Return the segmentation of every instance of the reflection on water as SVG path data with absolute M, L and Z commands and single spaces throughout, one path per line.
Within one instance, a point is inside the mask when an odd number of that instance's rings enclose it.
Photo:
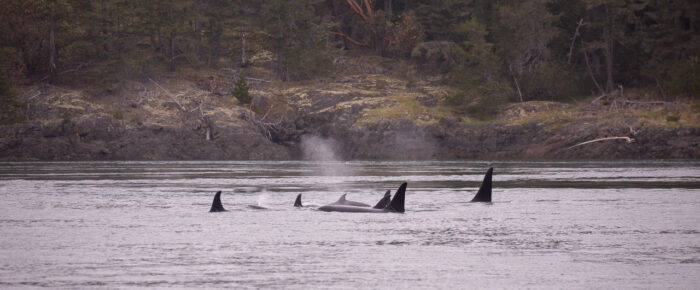
M 40 286 L 75 288 L 176 287 L 359 288 L 639 288 L 696 288 L 700 279 L 700 161 L 592 162 L 303 162 L 283 162 L 52 162 L 0 163 L 0 287 Z M 374 204 L 387 189 L 395 190 L 405 180 L 408 184 L 405 214 L 358 214 L 317 212 L 311 207 L 300 209 L 291 207 L 297 194 L 303 193 L 304 204 L 319 206 L 334 201 L 345 192 L 349 199 Z M 488 166 L 495 166 L 493 204 L 469 204 Z M 208 214 L 214 191 L 223 190 L 222 201 L 229 212 Z M 270 210 L 253 210 L 247 205 L 264 205 Z

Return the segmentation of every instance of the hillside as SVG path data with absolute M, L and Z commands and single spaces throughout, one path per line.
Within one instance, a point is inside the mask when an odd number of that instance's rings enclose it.
M 346 64 L 338 65 L 340 73 L 304 82 L 267 81 L 275 74 L 262 68 L 246 71 L 254 98 L 252 105 L 242 105 L 229 94 L 238 72 L 226 70 L 193 72 L 125 82 L 111 94 L 90 95 L 94 88 L 87 84 L 80 88 L 24 86 L 20 94 L 27 119 L 22 122 L 0 126 L 0 160 L 168 160 L 181 159 L 228 160 L 293 159 L 304 158 L 300 142 L 311 135 L 331 141 L 341 159 L 533 159 L 700 158 L 700 106 L 687 101 L 660 102 L 640 91 L 616 98 L 589 98 L 570 103 L 543 101 L 518 102 L 499 106 L 495 114 L 486 117 L 480 112 L 469 111 L 470 105 L 455 106 L 449 98 L 457 89 L 446 85 L 437 77 L 424 76 L 411 78 L 405 77 L 406 65 L 386 59 L 360 56 L 347 58 Z M 579 143 L 605 137 L 632 137 L 633 143 L 617 138 L 571 147 Z

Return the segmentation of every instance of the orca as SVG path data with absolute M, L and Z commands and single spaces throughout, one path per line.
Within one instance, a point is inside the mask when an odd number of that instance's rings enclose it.
M 363 203 L 345 200 L 345 193 L 339 200 L 329 205 L 345 205 L 365 207 L 369 207 L 369 205 Z M 384 196 L 378 202 L 373 208 L 377 209 L 381 209 L 386 207 L 386 205 L 390 203 L 391 197 L 390 190 L 387 190 Z M 297 195 L 295 200 L 294 207 L 304 207 L 302 203 L 301 198 L 302 194 L 301 193 Z
M 297 195 L 294 205 L 294 207 L 303 207 L 301 199 L 301 193 Z
M 248 205 L 248 208 L 260 210 L 267 210 L 268 208 L 262 206 L 256 205 Z
M 482 183 L 477 193 L 471 202 L 485 202 L 489 203 L 492 202 L 492 181 L 493 167 L 488 169 L 485 175 Z
M 390 202 L 382 208 L 373 208 L 361 206 L 355 206 L 351 205 L 339 204 L 334 203 L 320 207 L 319 206 L 319 210 L 327 212 L 349 212 L 372 213 L 389 213 L 387 212 L 404 213 L 405 211 L 404 205 L 405 201 L 405 194 L 407 183 L 403 183 L 396 192 Z
M 223 206 L 220 199 L 221 191 L 217 191 L 214 198 L 210 211 L 211 212 L 220 212 L 227 211 Z
M 223 206 L 221 201 L 220 196 L 222 192 L 221 191 L 217 191 L 214 198 L 210 212 L 222 212 L 227 211 Z M 257 205 L 248 205 L 248 208 L 260 210 L 265 210 L 269 208 Z

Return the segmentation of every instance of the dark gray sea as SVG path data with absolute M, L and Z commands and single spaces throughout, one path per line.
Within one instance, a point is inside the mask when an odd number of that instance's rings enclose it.
M 73 289 L 156 288 L 282 288 L 399 289 L 404 288 L 459 289 L 590 289 L 651 288 L 698 289 L 700 285 L 700 161 L 492 162 L 305 162 L 201 162 L 34 162 L 0 163 L 0 288 L 44 287 Z M 331 213 L 317 211 L 313 207 L 333 202 L 346 192 L 348 199 L 373 204 L 389 189 L 394 191 L 402 182 L 408 182 L 405 214 Z M 493 204 L 475 204 L 470 202 L 489 166 L 494 166 Z M 208 213 L 216 190 L 223 190 L 222 201 L 228 212 Z M 305 209 L 291 207 L 297 194 L 302 192 Z M 247 205 L 261 205 L 269 210 L 255 210 Z

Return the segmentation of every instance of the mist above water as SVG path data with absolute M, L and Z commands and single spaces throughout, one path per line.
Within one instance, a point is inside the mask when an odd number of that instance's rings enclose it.
M 400 148 L 402 150 L 397 150 L 391 154 L 395 157 L 405 160 L 429 160 L 434 158 L 437 146 L 436 141 L 422 130 L 399 130 L 396 134 L 394 140 L 396 148 Z
M 301 139 L 301 147 L 303 152 L 303 156 L 305 160 L 314 161 L 340 161 L 340 159 L 336 153 L 338 146 L 337 142 L 331 138 L 325 138 L 313 135 L 304 135 Z
M 306 135 L 301 137 L 301 147 L 304 160 L 313 161 L 317 165 L 316 172 L 318 175 L 325 176 L 344 176 L 351 175 L 353 172 L 351 168 L 347 166 L 338 153 L 340 147 L 337 141 L 331 138 L 325 138 L 313 135 Z
M 257 198 L 257 205 L 263 207 L 269 206 L 268 205 L 270 200 L 270 196 L 266 189 L 260 192 Z

